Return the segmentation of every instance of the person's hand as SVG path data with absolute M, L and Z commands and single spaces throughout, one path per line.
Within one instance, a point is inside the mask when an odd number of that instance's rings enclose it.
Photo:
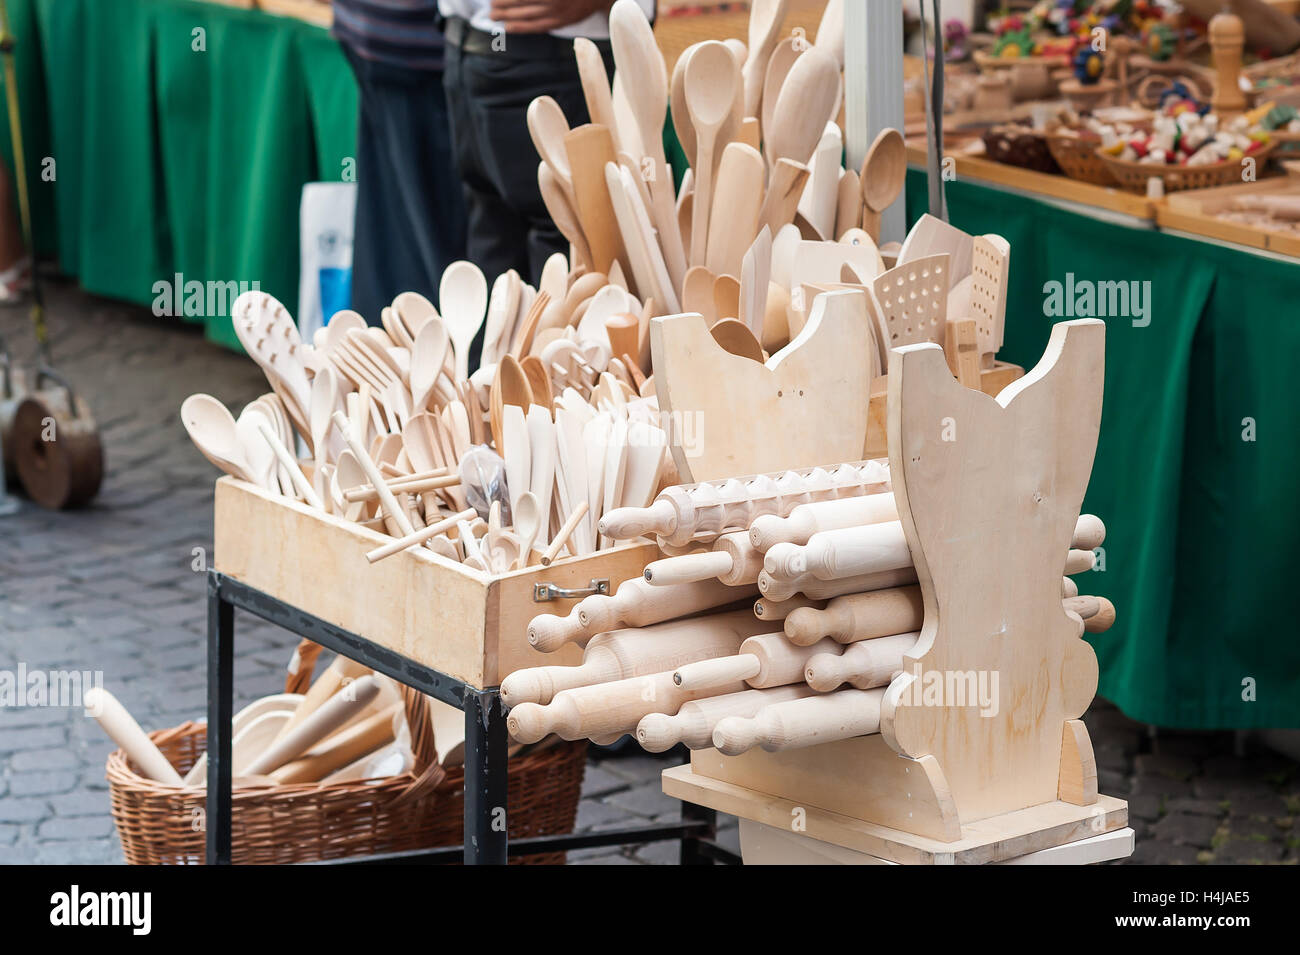
M 492 0 L 489 16 L 492 20 L 502 23 L 507 33 L 545 33 L 572 24 L 598 12 L 608 12 L 613 0 Z

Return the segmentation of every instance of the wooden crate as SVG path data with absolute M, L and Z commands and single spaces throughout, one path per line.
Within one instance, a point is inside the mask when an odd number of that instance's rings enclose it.
M 370 564 L 364 553 L 392 540 L 372 530 L 229 477 L 217 480 L 215 498 L 215 570 L 305 611 L 479 689 L 497 686 L 504 677 L 518 668 L 545 665 L 575 665 L 581 661 L 582 649 L 573 644 L 556 653 L 540 654 L 527 643 L 527 625 L 537 613 L 568 614 L 577 599 L 534 602 L 534 583 L 548 582 L 565 589 L 586 588 L 592 579 L 608 579 L 611 592 L 661 555 L 656 544 L 641 542 L 500 575 L 481 573 L 419 547 Z
M 1292 176 L 1275 176 L 1251 182 L 1169 195 L 1157 208 L 1157 223 L 1161 228 L 1172 229 L 1287 255 L 1300 256 L 1300 235 L 1219 219 L 1217 213 L 1225 210 L 1234 199 L 1248 195 L 1300 195 L 1300 178 Z
M 951 153 L 944 157 L 953 159 L 957 178 L 965 178 L 1000 185 L 1051 198 L 1088 205 L 1150 221 L 1155 219 L 1156 203 L 1144 196 L 1116 188 L 1101 186 L 1063 176 L 1038 172 L 997 162 L 981 156 Z M 908 162 L 924 169 L 926 164 L 925 141 L 910 140 L 907 147 Z

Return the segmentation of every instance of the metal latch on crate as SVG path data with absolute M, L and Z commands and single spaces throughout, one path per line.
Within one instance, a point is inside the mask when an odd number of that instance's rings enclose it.
M 547 602 L 559 599 L 572 599 L 581 598 L 593 595 L 606 595 L 610 593 L 610 579 L 600 579 L 592 578 L 588 587 L 584 588 L 566 589 L 549 582 L 537 582 L 534 586 L 533 602 Z

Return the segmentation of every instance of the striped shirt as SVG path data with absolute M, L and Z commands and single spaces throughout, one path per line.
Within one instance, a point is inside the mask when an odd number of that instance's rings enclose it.
M 361 58 L 416 70 L 441 70 L 443 66 L 443 37 L 435 21 L 438 0 L 333 0 L 333 18 L 332 35 Z

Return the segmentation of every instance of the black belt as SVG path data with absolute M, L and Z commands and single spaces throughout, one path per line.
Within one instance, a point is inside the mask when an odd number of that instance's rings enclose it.
M 468 54 L 503 56 L 520 59 L 542 59 L 573 58 L 573 38 L 564 38 L 548 34 L 510 33 L 493 33 L 475 28 L 462 18 L 448 17 L 443 26 L 445 43 Z M 607 39 L 592 40 L 603 53 L 608 53 L 611 45 Z

